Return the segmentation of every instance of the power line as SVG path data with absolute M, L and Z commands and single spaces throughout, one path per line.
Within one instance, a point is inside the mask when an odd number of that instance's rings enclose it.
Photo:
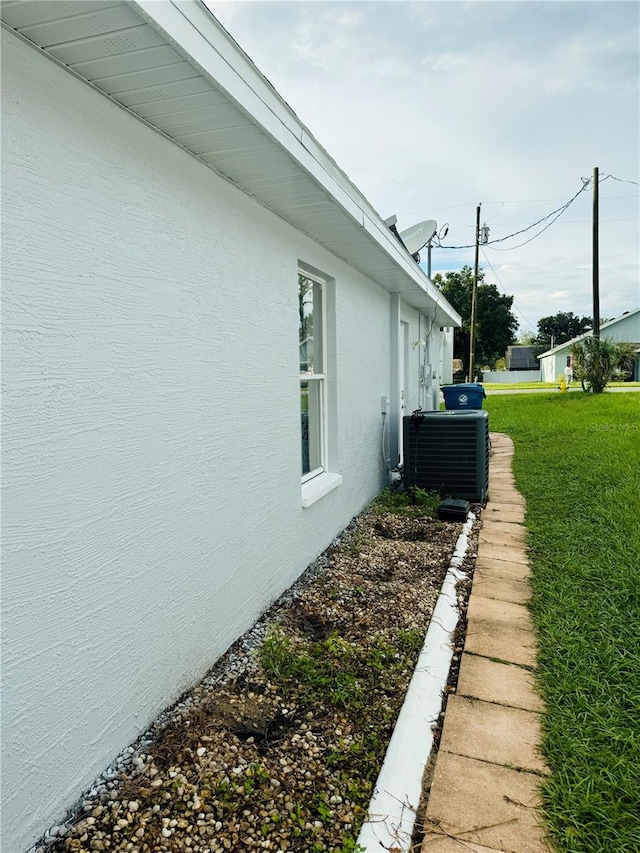
M 555 217 L 536 235 L 520 245 L 524 245 L 537 237 L 553 223 L 577 199 L 579 195 L 585 191 L 591 183 L 591 179 L 586 179 L 582 178 L 582 186 L 575 195 L 568 200 L 565 204 L 526 227 L 510 234 L 504 237 L 489 241 L 485 245 L 491 245 L 497 243 L 503 242 L 515 236 L 525 233 L 550 218 Z M 446 246 L 439 243 L 437 244 L 440 248 L 451 249 L 460 249 L 475 248 L 475 244 L 460 246 Z M 512 250 L 520 246 L 513 246 Z
M 593 178 L 581 178 L 583 186 L 566 204 L 555 210 L 523 229 L 505 237 L 490 241 L 486 245 L 504 241 L 527 231 L 549 218 L 558 212 L 558 216 L 571 205 L 593 182 Z M 500 204 L 501 208 L 506 204 L 534 203 L 559 200 L 557 197 L 546 199 L 496 200 L 485 202 L 487 204 Z M 435 208 L 428 208 L 400 213 L 396 215 L 409 215 L 427 212 L 456 209 L 470 206 L 471 202 Z M 640 182 L 619 178 L 610 174 L 608 174 L 599 178 L 598 184 L 601 184 L 610 179 L 620 182 L 640 186 Z M 462 246 L 445 246 L 441 244 L 436 244 L 441 248 L 458 249 L 475 248 L 474 244 Z M 619 196 L 607 196 L 608 199 L 637 198 L 637 194 L 627 194 Z M 606 220 L 610 221 L 626 221 L 624 220 Z M 546 228 L 538 232 L 541 234 Z M 519 245 L 526 245 L 527 241 Z M 511 248 L 519 248 L 518 245 Z M 499 213 L 499 210 L 494 217 Z
M 409 211 L 397 212 L 396 216 L 405 216 L 423 213 L 433 213 L 444 210 L 456 209 L 474 206 L 472 201 L 454 205 L 424 208 Z M 486 200 L 483 204 L 500 204 L 501 206 L 511 204 L 522 204 L 551 202 L 560 200 L 564 197 L 550 197 L 552 198 L 532 199 L 504 200 Z M 612 195 L 603 196 L 603 198 L 614 200 L 630 198 L 638 198 L 639 194 Z M 613 176 L 606 176 L 607 178 L 611 177 L 615 180 L 622 181 L 623 179 L 614 178 Z M 640 185 L 633 181 L 623 181 L 632 184 Z M 606 179 L 602 178 L 599 183 Z
M 493 247 L 495 251 L 511 251 L 519 248 L 531 242 L 547 230 L 562 214 L 568 207 L 568 205 L 558 211 L 557 215 L 546 224 L 545 227 L 528 239 L 519 244 L 502 249 Z
M 605 219 L 601 218 L 599 222 L 622 222 L 639 221 L 640 217 L 634 217 L 630 218 L 609 218 Z M 589 223 L 591 219 L 584 219 L 580 220 L 565 220 L 560 224 L 578 224 Z M 464 225 L 455 227 L 461 230 L 474 228 L 476 226 L 470 225 Z M 518 225 L 522 223 L 511 223 L 511 225 Z
M 581 189 L 570 199 L 563 205 L 530 225 L 522 229 L 504 237 L 489 241 L 485 245 L 492 245 L 495 251 L 511 251 L 519 248 L 531 242 L 547 230 L 568 208 L 578 197 L 582 193 L 593 183 L 593 179 L 581 178 L 583 185 Z M 503 242 L 510 239 L 515 236 L 525 233 L 543 222 L 550 219 L 550 221 L 535 235 L 519 244 L 502 249 L 497 248 L 494 244 Z M 461 249 L 474 248 L 474 245 L 456 246 L 445 246 L 439 243 L 437 244 L 440 248 L 457 249 Z M 606 175 L 598 180 L 599 185 L 608 179 L 621 180 L 611 175 Z M 632 181 L 626 181 L 624 182 L 636 183 Z
M 508 294 L 497 273 L 493 267 L 484 250 L 484 246 L 481 246 L 483 255 L 488 265 L 491 270 L 504 294 L 507 296 L 511 295 L 515 303 L 515 298 L 512 294 Z M 532 329 L 534 332 L 537 328 L 537 324 L 535 325 L 522 313 L 518 307 L 514 304 L 514 308 L 516 311 L 522 318 Z
M 634 264 L 629 264 L 625 266 L 611 267 L 607 265 L 607 272 L 631 272 L 637 270 L 640 265 L 638 262 Z M 513 270 L 514 274 L 518 276 L 534 275 L 538 277 L 551 274 L 549 270 Z M 563 274 L 570 275 L 572 278 L 577 276 L 591 274 L 590 266 L 586 266 L 582 268 L 572 268 L 571 271 Z
M 626 179 L 621 179 L 610 174 L 608 174 L 605 178 L 601 180 L 605 180 L 610 178 L 616 181 L 626 183 L 632 184 L 638 186 L 640 186 L 640 182 L 630 180 Z

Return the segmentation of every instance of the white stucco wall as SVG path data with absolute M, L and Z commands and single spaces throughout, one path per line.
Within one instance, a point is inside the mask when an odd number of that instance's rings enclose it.
M 434 323 L 433 318 L 404 304 L 401 310 L 401 322 L 408 325 L 408 341 L 406 363 L 406 390 L 405 413 L 409 414 L 417 408 L 428 410 L 437 408 L 440 385 L 450 383 L 452 378 L 453 340 L 453 329 L 442 328 Z
M 160 711 L 203 675 L 215 660 L 297 576 L 385 483 L 380 450 L 380 396 L 389 393 L 389 296 L 332 255 L 94 91 L 11 36 L 3 33 L 3 600 L 3 675 L 2 850 L 20 853 L 70 805 L 95 777 Z M 336 279 L 336 456 L 343 484 L 306 510 L 301 506 L 297 278 L 298 259 Z

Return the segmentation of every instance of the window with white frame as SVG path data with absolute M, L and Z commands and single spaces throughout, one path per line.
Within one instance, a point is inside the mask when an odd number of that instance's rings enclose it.
M 299 304 L 300 391 L 302 481 L 305 482 L 326 470 L 326 390 L 325 315 L 326 284 L 322 279 L 298 272 Z

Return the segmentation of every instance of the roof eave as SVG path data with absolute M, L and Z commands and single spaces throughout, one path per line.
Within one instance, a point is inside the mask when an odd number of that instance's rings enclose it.
M 192 156 L 338 256 L 389 293 L 395 293 L 442 326 L 460 326 L 461 319 L 368 202 L 200 0 L 134 0 L 78 4 L 79 13 L 71 15 L 68 2 L 50 0 L 45 4 L 19 1 L 0 5 L 3 25 L 65 69 Z
M 436 321 L 443 325 L 458 327 L 463 323 L 461 318 L 394 236 L 378 214 L 225 29 L 200 0 L 185 0 L 160 3 L 155 0 L 131 0 L 150 22 L 164 33 L 232 101 L 279 146 L 319 187 L 358 230 L 370 238 L 372 253 L 385 255 L 380 261 L 390 261 L 394 269 L 392 274 L 377 274 L 369 269 L 361 270 L 390 293 L 400 293 L 405 301 L 420 310 L 434 313 Z M 339 250 L 321 234 L 318 228 L 304 227 L 273 204 L 263 200 L 255 190 L 242 186 L 245 190 L 283 217 L 340 256 L 357 269 L 363 268 L 349 251 Z

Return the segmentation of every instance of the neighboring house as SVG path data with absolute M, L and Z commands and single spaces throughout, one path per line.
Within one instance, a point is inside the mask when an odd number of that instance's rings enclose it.
M 3 4 L 3 480 L 2 850 L 22 853 L 70 805 L 114 757 L 205 672 L 389 481 L 380 449 L 384 432 L 392 464 L 399 460 L 401 413 L 434 405 L 438 383 L 451 381 L 452 329 L 460 319 L 359 192 L 201 2 L 60 2 Z M 313 348 L 306 345 L 300 303 L 304 286 L 313 329 Z M 301 412 L 309 418 L 303 447 Z
M 634 380 L 640 380 L 640 307 L 600 325 L 601 337 L 618 342 L 628 342 L 636 345 L 639 354 L 634 363 Z M 542 381 L 553 382 L 564 375 L 565 368 L 571 364 L 570 350 L 572 345 L 584 338 L 593 335 L 590 331 L 543 353 L 539 357 Z

